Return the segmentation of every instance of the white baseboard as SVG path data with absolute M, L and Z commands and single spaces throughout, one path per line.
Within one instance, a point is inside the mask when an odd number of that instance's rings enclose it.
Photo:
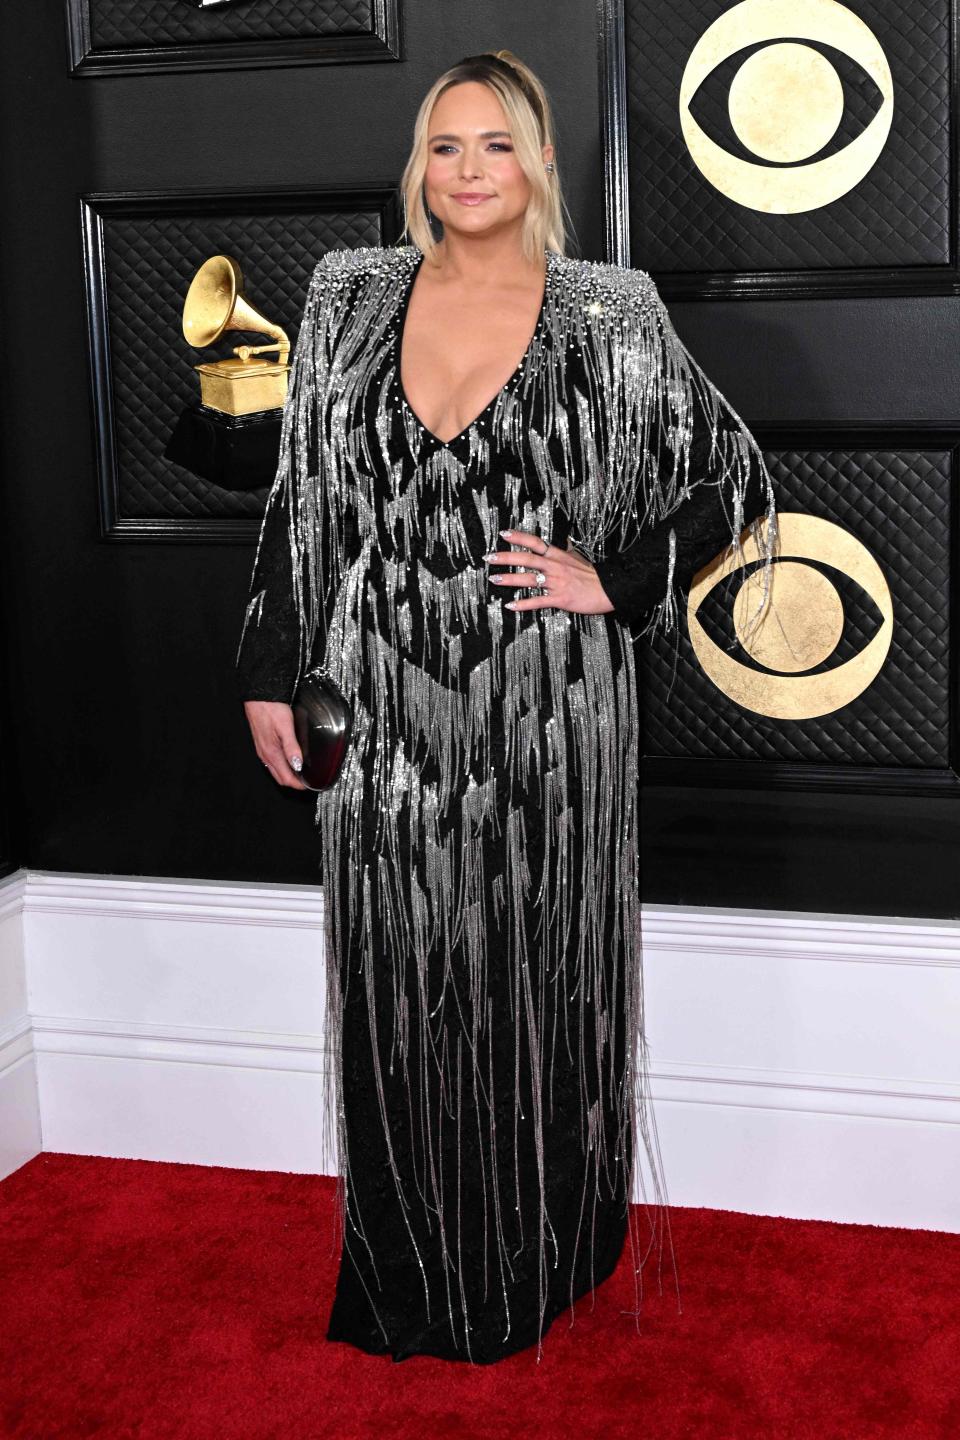
M 657 1125 L 671 1204 L 960 1232 L 960 922 L 648 905 L 644 910 L 645 1002 Z M 323 900 L 319 887 L 253 885 L 19 871 L 0 886 L 0 1177 L 43 1150 L 311 1173 L 333 1172 L 319 1135 L 323 1076 Z
M 25 877 L 22 871 L 0 881 L 0 1179 L 19 1168 L 42 1149 L 38 1090 L 31 1022 L 28 1006 L 22 910 Z
M 40 1114 L 36 1067 L 33 1049 L 29 1017 L 25 1016 L 15 1023 L 7 1026 L 0 1032 L 0 1180 L 22 1166 L 42 1149 Z

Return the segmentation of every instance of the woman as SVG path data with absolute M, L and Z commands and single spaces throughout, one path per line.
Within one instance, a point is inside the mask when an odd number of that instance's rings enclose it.
M 648 274 L 566 257 L 550 110 L 541 83 L 504 50 L 461 60 L 424 97 L 403 182 L 410 243 L 330 252 L 316 265 L 295 350 L 278 470 L 265 513 L 238 654 L 238 678 L 257 752 L 279 784 L 303 789 L 289 703 L 304 669 L 322 660 L 354 705 L 354 734 L 338 780 L 317 798 L 324 896 L 330 1086 L 325 1118 L 336 1127 L 343 1248 L 327 1338 L 399 1359 L 420 1353 L 487 1364 L 541 1341 L 553 1318 L 615 1270 L 630 1231 L 634 1277 L 651 1256 L 658 1277 L 674 1256 L 647 1082 L 643 1026 L 638 858 L 638 708 L 633 640 L 676 627 L 677 596 L 700 565 L 732 546 L 750 521 L 767 582 L 776 523 L 772 488 L 755 440 L 682 347 Z M 628 1228 L 628 1199 L 651 1170 L 646 1236 Z

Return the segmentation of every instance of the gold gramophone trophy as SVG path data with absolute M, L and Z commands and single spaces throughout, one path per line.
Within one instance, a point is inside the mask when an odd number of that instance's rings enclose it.
M 273 337 L 273 343 L 256 346 L 243 345 L 233 348 L 234 358 L 204 362 L 194 367 L 200 376 L 202 406 L 235 418 L 283 408 L 287 392 L 290 343 L 285 331 L 262 315 L 242 293 L 243 278 L 240 264 L 230 255 L 216 255 L 204 262 L 196 273 L 186 295 L 181 323 L 186 340 L 195 348 L 208 348 L 229 330 L 260 333 Z M 279 352 L 276 362 L 257 358 L 269 352 Z

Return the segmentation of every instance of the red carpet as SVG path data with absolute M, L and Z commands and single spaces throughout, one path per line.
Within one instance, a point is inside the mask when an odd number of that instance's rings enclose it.
M 480 1437 L 490 1440 L 516 1436 L 718 1440 L 869 1440 L 873 1437 L 960 1437 L 960 1235 L 759 1217 L 726 1211 L 675 1209 L 672 1213 L 683 1309 L 670 1289 L 646 1294 L 638 1337 L 627 1311 L 633 1299 L 628 1246 L 618 1272 L 597 1291 L 596 1307 L 580 1300 L 572 1331 L 567 1311 L 548 1332 L 539 1366 L 535 1347 L 493 1366 L 477 1367 L 419 1357 L 397 1363 L 324 1340 L 337 1260 L 332 1250 L 332 1180 L 288 1174 L 45 1154 L 0 1183 L 0 1432 L 5 1437 L 212 1440 Z

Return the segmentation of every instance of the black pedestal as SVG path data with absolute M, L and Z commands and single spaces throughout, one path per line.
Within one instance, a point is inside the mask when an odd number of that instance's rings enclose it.
M 225 489 L 237 491 L 255 490 L 271 484 L 275 477 L 279 456 L 282 410 L 277 409 L 239 417 L 230 416 L 198 404 L 185 409 L 179 416 L 163 453 L 165 458 L 180 465 L 192 473 Z

